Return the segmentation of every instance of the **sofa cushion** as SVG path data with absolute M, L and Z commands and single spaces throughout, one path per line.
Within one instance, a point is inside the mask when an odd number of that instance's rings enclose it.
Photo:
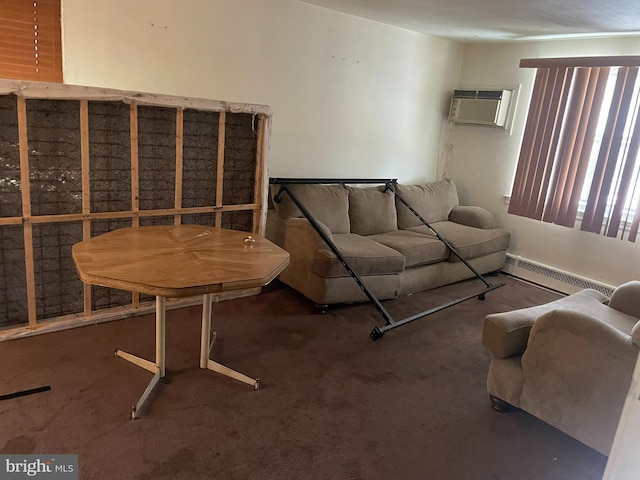
M 350 232 L 361 235 L 370 235 L 383 233 L 397 230 L 397 217 L 394 194 L 391 190 L 384 191 L 385 187 L 365 188 L 359 188 L 349 187 L 349 206 Z
M 301 202 L 313 217 L 327 226 L 332 233 L 350 233 L 348 189 L 343 185 L 296 184 L 288 185 L 288 187 Z M 299 218 L 304 216 L 291 199 L 287 193 L 282 193 L 280 197 L 280 203 L 273 202 L 275 209 L 282 218 Z M 271 191 L 272 196 L 278 192 L 280 185 L 273 185 Z
M 397 251 L 368 238 L 355 234 L 335 234 L 332 239 L 353 270 L 359 275 L 371 275 L 396 274 L 403 271 L 405 263 L 404 257 Z M 322 248 L 315 252 L 313 260 L 313 272 L 322 277 L 337 277 L 350 276 L 337 257 L 329 248 Z
M 396 191 L 399 196 L 408 203 L 429 223 L 448 220 L 449 215 L 452 209 L 457 206 L 459 202 L 456 187 L 452 180 L 446 179 L 437 182 L 433 182 L 421 185 L 406 185 L 400 184 L 396 186 Z M 405 229 L 416 226 L 421 225 L 421 222 L 400 200 L 396 199 L 396 205 L 398 216 L 398 229 Z
M 464 225 L 458 224 L 454 222 L 446 221 L 430 224 L 436 230 L 440 236 L 449 242 L 463 258 L 467 260 L 480 257 L 507 249 L 510 241 L 510 233 L 502 229 L 481 229 Z M 408 230 L 432 236 L 435 236 L 427 226 L 422 225 Z M 454 254 L 450 252 L 449 261 L 459 261 L 458 257 Z
M 445 244 L 436 238 L 407 230 L 397 230 L 390 232 L 370 236 L 369 238 L 400 252 L 405 258 L 405 268 L 421 265 L 436 263 L 442 261 L 447 260 L 449 256 L 449 251 Z

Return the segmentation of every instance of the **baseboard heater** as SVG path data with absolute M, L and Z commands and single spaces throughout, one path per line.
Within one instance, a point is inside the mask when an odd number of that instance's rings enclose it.
M 397 179 L 367 179 L 347 178 L 343 179 L 309 178 L 270 178 L 268 183 L 280 186 L 273 198 L 274 203 L 280 203 L 282 194 L 286 193 L 292 201 L 307 219 L 313 227 L 368 298 L 385 321 L 385 325 L 381 327 L 375 326 L 369 335 L 374 342 L 383 337 L 386 332 L 455 305 L 476 297 L 480 300 L 484 300 L 487 293 L 505 285 L 504 283 L 494 284 L 489 282 L 445 239 L 405 200 L 396 193 Z M 393 319 L 377 297 L 369 290 L 360 277 L 352 268 L 339 249 L 323 230 L 301 201 L 288 186 L 294 184 L 370 184 L 385 185 L 385 191 L 390 190 L 400 202 L 406 206 L 447 248 L 484 284 L 485 288 L 480 292 L 457 299 L 397 321 Z
M 572 272 L 567 271 L 517 255 L 507 253 L 505 265 L 502 271 L 515 277 L 562 293 L 566 295 L 578 292 L 582 289 L 590 288 L 598 291 L 610 297 L 613 293 L 616 287 Z

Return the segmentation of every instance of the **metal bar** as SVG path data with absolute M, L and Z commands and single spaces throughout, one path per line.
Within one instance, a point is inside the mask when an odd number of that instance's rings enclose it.
M 26 390 L 14 392 L 9 394 L 0 395 L 0 401 L 16 398 L 29 395 L 43 392 L 51 390 L 51 386 L 45 386 L 34 388 Z
M 288 184 L 378 184 L 397 183 L 397 179 L 377 179 L 345 178 L 269 178 L 269 184 L 279 184 L 283 185 Z
M 151 393 L 161 378 L 164 378 L 166 372 L 165 367 L 166 363 L 165 350 L 166 314 L 166 298 L 161 296 L 156 296 L 156 323 L 155 334 L 156 338 L 155 343 L 155 363 L 121 350 L 116 350 L 115 355 L 136 365 L 149 371 L 154 374 L 151 380 L 136 405 L 132 409 L 132 419 L 138 418 L 139 412 L 148 399 Z
M 201 342 L 200 361 L 201 369 L 207 369 L 253 386 L 255 390 L 258 390 L 260 385 L 260 378 L 252 378 L 248 376 L 210 359 L 211 353 L 215 340 L 216 334 L 211 335 L 211 324 L 212 304 L 213 300 L 217 301 L 217 297 L 214 297 L 212 293 L 203 295 L 202 315 Z
M 382 337 L 386 331 L 393 329 L 424 317 L 476 297 L 481 300 L 484 300 L 484 294 L 506 285 L 503 283 L 495 285 L 492 285 L 481 292 L 473 294 L 457 299 L 422 312 L 395 322 L 393 325 L 387 325 L 383 327 L 375 327 L 370 334 L 371 337 L 374 341 Z
M 159 370 L 159 369 L 156 363 L 119 349 L 116 349 L 115 354 L 116 357 L 121 358 L 150 372 L 156 374 Z
M 156 296 L 156 349 L 155 360 L 160 374 L 160 378 L 164 377 L 166 372 L 166 358 L 165 347 L 166 339 L 165 341 L 166 333 L 166 298 L 162 296 Z
M 200 368 L 206 369 L 209 358 L 211 347 L 210 343 L 211 331 L 212 296 L 212 294 L 204 294 L 202 302 L 202 310 L 201 333 L 200 365 Z
M 154 375 L 136 405 L 132 407 L 132 421 L 139 417 L 139 413 L 157 384 L 161 377 L 161 372 L 158 370 Z
M 391 316 L 372 292 L 365 285 L 355 271 L 351 268 L 346 259 L 342 254 L 333 241 L 323 230 L 319 225 L 315 219 L 293 192 L 289 189 L 285 183 L 280 183 L 280 190 L 274 197 L 274 202 L 279 203 L 279 197 L 282 192 L 286 192 L 294 203 L 307 219 L 315 230 L 325 242 L 336 256 L 340 262 L 355 281 L 385 320 L 387 324 L 393 324 L 394 322 Z
M 248 376 L 219 363 L 209 359 L 207 363 L 207 369 L 242 382 L 253 386 L 255 390 L 259 390 L 260 386 L 260 378 L 252 378 Z

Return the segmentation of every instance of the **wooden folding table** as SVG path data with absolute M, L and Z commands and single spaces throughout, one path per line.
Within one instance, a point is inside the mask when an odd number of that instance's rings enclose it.
M 210 356 L 213 343 L 211 332 L 211 304 L 216 293 L 253 288 L 265 285 L 275 278 L 289 263 L 289 254 L 263 237 L 245 232 L 199 225 L 178 225 L 171 226 L 133 227 L 116 230 L 75 244 L 72 249 L 72 256 L 79 275 L 83 282 L 156 296 L 156 342 L 155 363 L 118 349 L 116 355 L 154 373 L 153 378 L 132 411 L 132 419 L 136 417 L 160 378 L 165 377 L 165 312 L 166 298 L 203 295 L 200 366 L 231 377 L 259 388 L 259 381 L 211 360 Z

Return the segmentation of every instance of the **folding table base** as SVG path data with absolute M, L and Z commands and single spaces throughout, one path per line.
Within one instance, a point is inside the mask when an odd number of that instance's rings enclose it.
M 216 333 L 211 331 L 212 295 L 206 293 L 203 297 L 202 330 L 201 341 L 200 367 L 203 369 L 208 369 L 218 373 L 248 384 L 253 386 L 255 390 L 259 390 L 260 378 L 252 378 L 223 365 L 210 359 L 211 352 L 215 343 Z
M 166 324 L 166 297 L 156 296 L 156 342 L 155 363 L 127 352 L 117 349 L 115 353 L 116 357 L 121 358 L 149 371 L 154 374 L 152 378 L 136 405 L 132 407 L 132 419 L 138 418 L 141 410 L 146 403 L 157 384 L 165 375 L 166 371 L 165 367 L 166 361 L 165 346 Z M 211 336 L 211 315 L 213 294 L 204 294 L 203 299 L 202 328 L 201 342 L 200 363 L 201 368 L 210 370 L 235 379 L 253 386 L 255 390 L 259 389 L 260 380 L 249 377 L 210 359 L 210 355 L 215 339 L 215 333 Z
M 151 380 L 136 405 L 132 407 L 132 419 L 138 418 L 140 411 L 148 399 L 151 393 L 161 378 L 165 377 L 165 341 L 166 319 L 166 297 L 156 296 L 156 344 L 155 363 L 127 352 L 117 349 L 114 356 L 121 358 L 149 371 L 154 374 Z

